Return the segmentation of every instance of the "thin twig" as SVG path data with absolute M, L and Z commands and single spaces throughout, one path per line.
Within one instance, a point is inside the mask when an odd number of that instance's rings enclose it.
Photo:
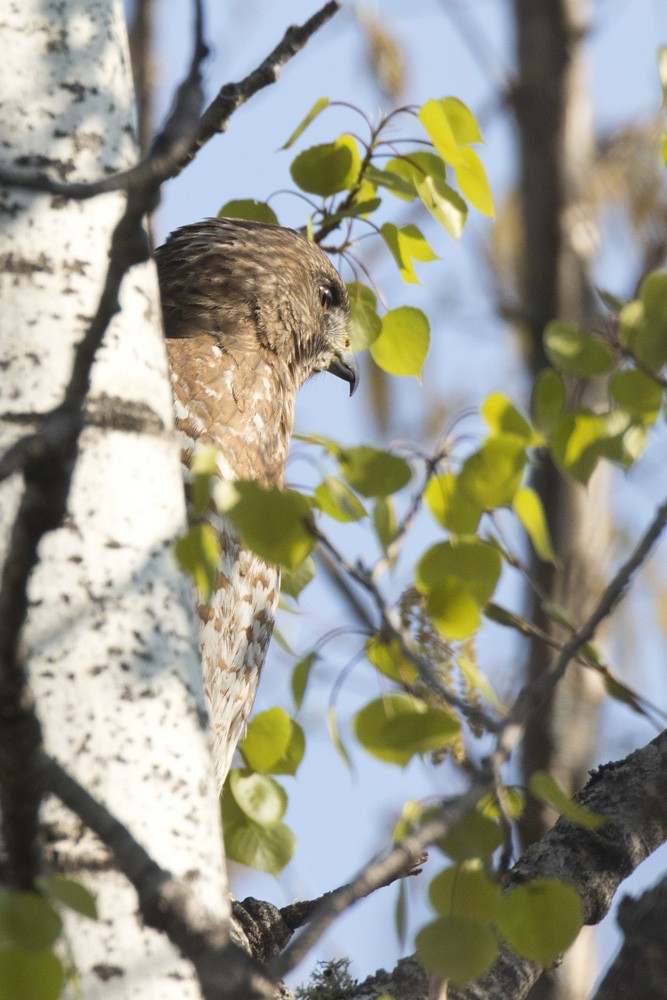
M 656 515 L 633 552 L 621 567 L 606 588 L 592 613 L 586 621 L 563 645 L 554 665 L 541 676 L 523 688 L 516 700 L 511 712 L 500 728 L 498 751 L 505 760 L 522 734 L 527 719 L 541 708 L 564 674 L 570 662 L 588 642 L 592 640 L 598 627 L 611 613 L 623 597 L 635 573 L 643 564 L 667 525 L 667 500 L 658 509 Z
M 440 840 L 470 812 L 488 788 L 488 783 L 477 782 L 463 795 L 451 799 L 444 803 L 439 811 L 415 832 L 408 835 L 385 856 L 371 860 L 354 880 L 322 898 L 310 915 L 308 924 L 279 957 L 270 962 L 267 967 L 270 974 L 279 979 L 296 966 L 321 937 L 334 920 L 351 906 L 377 889 L 402 876 L 418 862 L 427 846 L 435 841 Z

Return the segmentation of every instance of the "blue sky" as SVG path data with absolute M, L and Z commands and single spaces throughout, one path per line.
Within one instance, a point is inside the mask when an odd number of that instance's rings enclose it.
M 308 754 L 297 779 L 286 782 L 290 796 L 288 820 L 299 836 L 298 854 L 280 879 L 236 873 L 235 895 L 254 894 L 278 903 L 313 897 L 347 880 L 386 841 L 403 800 L 454 793 L 460 786 L 451 768 L 432 769 L 416 761 L 401 772 L 354 752 L 354 773 L 347 771 L 328 739 L 324 718 L 334 680 L 359 645 L 353 641 L 330 645 L 300 721 L 308 728 Z M 260 198 L 291 185 L 288 166 L 293 153 L 278 150 L 317 97 L 351 102 L 373 117 L 389 108 L 365 66 L 364 45 L 349 4 L 287 67 L 278 85 L 266 89 L 233 117 L 227 133 L 214 139 L 180 177 L 167 186 L 154 224 L 158 242 L 176 226 L 213 214 L 230 198 Z M 515 340 L 494 314 L 490 272 L 484 260 L 491 224 L 473 211 L 461 241 L 455 245 L 444 233 L 425 227 L 441 260 L 421 268 L 422 286 L 403 286 L 395 270 L 369 242 L 369 259 L 390 306 L 417 305 L 430 315 L 433 340 L 421 385 L 411 378 L 392 388 L 392 438 L 408 439 L 420 428 L 425 411 L 437 401 L 448 414 L 478 403 L 498 388 L 521 401 L 527 389 Z M 452 94 L 464 100 L 479 117 L 486 142 L 482 154 L 499 205 L 517 178 L 517 147 L 512 125 L 497 98 L 497 82 L 510 80 L 513 69 L 511 8 L 507 0 L 383 0 L 366 6 L 378 15 L 405 50 L 408 82 L 405 104 Z M 667 42 L 667 7 L 662 0 L 598 0 L 590 5 L 592 28 L 586 50 L 595 124 L 604 131 L 656 115 L 660 100 L 656 56 L 658 45 Z M 205 70 L 209 97 L 225 82 L 243 77 L 273 48 L 290 22 L 302 22 L 320 6 L 313 0 L 277 4 L 274 0 L 210 0 L 207 5 L 207 35 L 213 51 Z M 336 925 L 295 977 L 299 982 L 316 959 L 349 955 L 357 977 L 394 965 L 399 949 L 393 926 L 394 889 L 390 887 L 359 906 Z M 629 681 L 665 707 L 664 634 L 650 624 L 656 617 L 651 592 L 666 586 L 664 545 L 628 607 L 628 619 L 645 622 L 628 651 L 617 637 L 612 645 Z M 351 402 L 339 382 L 323 376 L 303 389 L 297 410 L 297 427 L 301 432 L 329 434 L 349 443 L 389 443 L 372 418 L 364 384 Z M 629 545 L 667 491 L 664 435 L 655 442 L 637 473 L 614 480 L 613 502 Z M 161 115 L 189 58 L 190 5 L 182 0 L 158 5 L 156 77 Z M 296 649 L 303 650 L 320 634 L 345 621 L 344 612 L 327 586 L 315 583 L 304 596 L 302 617 L 281 620 L 281 627 Z M 604 712 L 598 759 L 622 756 L 655 734 L 627 710 L 610 705 Z M 515 686 L 519 649 L 496 634 L 480 644 L 480 657 L 502 692 Z M 289 660 L 274 644 L 258 699 L 259 708 L 280 702 L 289 709 Z M 336 704 L 342 719 L 377 693 L 377 683 L 361 665 L 352 669 Z M 360 126 L 352 113 L 336 108 L 322 116 L 298 143 L 298 150 Z M 615 244 L 606 251 L 600 281 L 622 295 L 628 246 Z M 284 225 L 300 225 L 305 220 L 301 201 L 283 193 L 270 201 Z M 425 919 L 425 876 L 410 886 L 412 929 Z M 667 862 L 665 851 L 626 885 L 650 885 Z M 369 533 L 355 529 L 346 534 L 345 549 L 352 554 L 369 551 Z M 291 462 L 289 476 L 300 485 L 312 475 L 312 459 Z M 615 944 L 613 924 L 609 919 L 599 937 L 602 962 Z M 426 517 L 417 525 L 416 538 L 421 545 L 434 529 Z M 446 13 L 452 5 L 465 15 L 464 29 Z

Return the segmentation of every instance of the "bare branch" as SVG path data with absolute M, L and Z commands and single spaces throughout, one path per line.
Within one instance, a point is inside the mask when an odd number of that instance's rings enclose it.
M 609 616 L 624 595 L 635 573 L 645 561 L 667 525 L 667 500 L 659 508 L 653 520 L 631 555 L 621 567 L 605 589 L 597 605 L 587 620 L 564 644 L 552 668 L 522 689 L 507 720 L 503 723 L 499 740 L 499 749 L 503 757 L 507 756 L 521 735 L 527 719 L 539 711 L 564 674 L 570 662 L 588 642 L 592 640 L 600 623 Z
M 225 131 L 232 114 L 260 90 L 277 81 L 283 68 L 306 44 L 312 35 L 340 9 L 340 0 L 330 0 L 303 25 L 290 27 L 279 44 L 260 65 L 241 81 L 224 86 L 192 127 L 191 122 L 200 114 L 194 98 L 200 85 L 199 66 L 207 51 L 203 43 L 197 47 L 189 76 L 180 87 L 169 121 L 154 143 L 151 153 L 132 168 L 95 181 L 70 183 L 59 181 L 42 171 L 19 168 L 9 164 L 0 164 L 0 183 L 31 189 L 79 200 L 87 199 L 106 192 L 122 190 L 129 191 L 157 187 L 166 180 L 179 174 L 196 155 L 200 148 L 217 133 Z

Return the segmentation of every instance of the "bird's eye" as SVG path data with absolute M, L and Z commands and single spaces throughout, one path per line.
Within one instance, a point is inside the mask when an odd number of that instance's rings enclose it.
M 331 307 L 333 303 L 333 295 L 330 287 L 323 285 L 319 287 L 319 294 L 321 306 L 324 311 L 328 311 Z

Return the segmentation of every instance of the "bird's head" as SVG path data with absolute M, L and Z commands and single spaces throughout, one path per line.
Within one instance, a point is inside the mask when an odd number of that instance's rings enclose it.
M 347 290 L 334 267 L 320 248 L 292 230 L 256 222 L 228 219 L 210 219 L 176 230 L 156 252 L 166 334 L 168 338 L 186 338 L 212 334 L 229 356 L 258 355 L 278 369 L 286 371 L 296 389 L 317 372 L 328 371 L 349 382 L 351 395 L 358 382 L 358 369 L 349 344 L 349 304 Z

